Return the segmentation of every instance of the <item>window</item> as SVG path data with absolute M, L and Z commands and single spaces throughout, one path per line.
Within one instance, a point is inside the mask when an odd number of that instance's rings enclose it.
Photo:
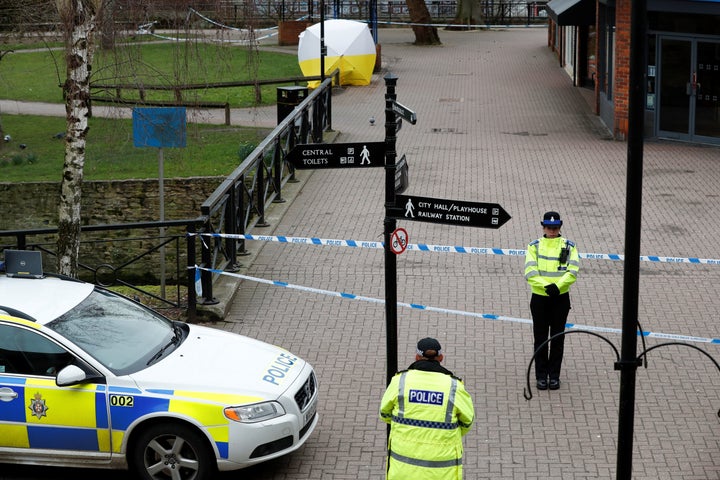
M 127 375 L 146 368 L 151 359 L 166 345 L 171 344 L 177 346 L 181 339 L 172 322 L 149 309 L 111 292 L 97 289 L 80 304 L 46 325 L 50 329 L 68 339 L 117 375 Z
M 607 56 L 606 58 L 604 80 L 605 80 L 604 89 L 607 95 L 607 100 L 612 100 L 615 64 L 615 25 L 607 25 L 605 50 Z
M 39 376 L 48 376 L 53 377 L 63 368 L 71 363 L 74 357 L 64 349 L 52 341 L 37 332 L 19 326 L 7 325 L 0 325 L 0 373 Z

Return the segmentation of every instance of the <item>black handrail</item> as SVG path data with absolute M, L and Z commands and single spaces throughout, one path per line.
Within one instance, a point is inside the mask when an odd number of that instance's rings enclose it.
M 294 168 L 285 160 L 288 154 L 296 144 L 322 142 L 324 132 L 332 129 L 331 114 L 332 84 L 339 82 L 339 72 L 337 68 L 330 76 L 291 112 L 202 204 L 200 217 L 189 219 L 81 226 L 81 232 L 93 232 L 180 227 L 185 229 L 187 255 L 186 276 L 188 302 L 187 311 L 189 320 L 195 319 L 197 303 L 210 304 L 217 302 L 213 296 L 213 282 L 216 278 L 209 270 L 219 271 L 236 268 L 238 255 L 246 254 L 244 241 L 233 239 L 220 239 L 213 237 L 204 237 L 198 243 L 198 235 L 212 233 L 244 234 L 254 227 L 266 225 L 265 210 L 271 203 L 282 201 L 282 188 L 289 181 L 294 180 Z M 14 247 L 20 249 L 40 249 L 51 255 L 56 255 L 45 242 L 29 243 L 28 238 L 58 234 L 58 228 L 39 228 L 33 229 L 0 231 L 0 237 L 14 237 Z M 161 246 L 173 241 L 179 242 L 182 236 L 167 235 L 163 238 L 155 237 L 161 242 L 139 253 L 121 267 L 158 250 Z M 201 275 L 202 298 L 198 300 L 195 288 L 196 265 L 203 268 Z M 116 272 L 116 267 L 104 264 L 94 268 L 84 264 L 80 267 L 96 273 L 102 267 Z M 200 252 L 200 263 L 196 262 L 198 248 Z M 136 289 L 140 290 L 122 281 L 117 281 Z
M 196 252 L 196 237 L 194 233 L 206 222 L 203 217 L 192 219 L 127 223 L 121 224 L 109 224 L 87 225 L 80 227 L 81 233 L 141 230 L 165 228 L 185 228 L 185 235 L 167 235 L 163 237 L 150 237 L 106 240 L 115 242 L 126 241 L 157 240 L 158 244 L 137 252 L 132 258 L 121 265 L 117 266 L 104 263 L 95 267 L 80 262 L 79 267 L 86 271 L 93 272 L 95 276 L 94 282 L 106 286 L 111 285 L 98 279 L 98 273 L 101 269 L 115 272 L 157 251 L 163 246 L 173 242 L 179 242 L 180 238 L 187 237 L 187 258 L 185 272 L 181 271 L 178 263 L 176 272 L 178 281 L 184 276 L 188 295 L 187 314 L 188 320 L 195 320 L 197 311 L 194 286 L 195 278 Z M 14 244 L 5 244 L 4 247 L 13 247 L 19 249 L 36 249 L 53 256 L 57 254 L 44 242 L 29 242 L 28 238 L 52 235 L 57 236 L 58 228 L 40 228 L 38 229 L 14 230 L 0 231 L 0 238 L 15 238 Z M 123 285 L 177 307 L 181 306 L 179 302 L 175 304 L 122 280 L 114 278 L 112 284 L 118 284 Z M 95 240 L 81 242 L 86 243 L 97 242 Z M 176 257 L 179 263 L 179 252 L 176 252 Z
M 287 154 L 297 144 L 322 142 L 324 132 L 332 129 L 331 114 L 331 96 L 333 82 L 339 81 L 339 69 L 336 69 L 325 81 L 301 102 L 242 162 L 216 189 L 201 206 L 201 216 L 206 219 L 200 234 L 212 234 L 223 233 L 237 235 L 245 234 L 255 226 L 268 226 L 264 212 L 272 202 L 282 202 L 282 189 L 287 182 L 294 179 L 294 169 L 286 160 Z M 237 267 L 237 257 L 246 253 L 244 240 L 207 238 L 201 244 L 202 262 L 214 271 L 233 270 Z M 205 270 L 201 273 L 203 297 L 201 303 L 211 304 L 216 302 L 212 291 L 213 273 Z

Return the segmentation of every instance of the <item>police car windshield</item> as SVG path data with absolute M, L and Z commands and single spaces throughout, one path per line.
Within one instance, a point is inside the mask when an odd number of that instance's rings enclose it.
M 117 375 L 127 375 L 146 368 L 149 359 L 176 335 L 171 321 L 142 306 L 109 291 L 95 289 L 87 298 L 74 308 L 46 325 L 80 347 L 87 353 Z

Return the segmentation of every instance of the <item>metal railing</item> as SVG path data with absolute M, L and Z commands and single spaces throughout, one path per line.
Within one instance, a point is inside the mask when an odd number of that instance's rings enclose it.
M 81 226 L 81 233 L 100 232 L 102 238 L 90 239 L 82 235 L 81 250 L 99 250 L 99 244 L 140 242 L 131 249 L 125 246 L 118 250 L 133 251 L 113 261 L 99 254 L 92 265 L 85 256 L 79 264 L 79 269 L 95 283 L 104 286 L 123 285 L 173 307 L 183 307 L 179 286 L 184 283 L 187 287 L 187 316 L 189 320 L 195 320 L 198 304 L 211 304 L 215 302 L 212 285 L 217 276 L 204 269 L 201 274 L 202 298 L 198 299 L 196 293 L 195 265 L 216 271 L 236 268 L 238 256 L 246 254 L 244 240 L 222 239 L 197 234 L 217 233 L 244 234 L 254 227 L 267 225 L 265 214 L 267 208 L 273 203 L 283 202 L 282 191 L 284 185 L 294 180 L 294 170 L 286 160 L 288 154 L 296 144 L 322 142 L 324 132 L 332 129 L 331 95 L 333 82 L 339 82 L 339 69 L 335 71 L 289 113 L 263 141 L 210 196 L 201 206 L 201 214 L 198 218 L 167 221 Z M 152 255 L 158 256 L 152 262 L 165 261 L 164 249 L 167 245 L 176 251 L 166 256 L 175 263 L 173 281 L 178 289 L 176 301 L 171 301 L 135 285 L 123 278 L 123 274 Z M 0 238 L 12 238 L 12 242 L 0 241 L 0 248 L 36 249 L 51 257 L 57 256 L 54 250 L 58 228 L 33 229 L 0 231 Z M 111 238 L 111 231 L 134 231 L 143 230 L 143 236 L 130 237 L 129 233 L 118 238 Z M 147 230 L 158 232 L 160 228 L 180 230 L 177 234 L 161 236 L 148 235 Z M 181 246 L 184 239 L 186 245 L 184 255 Z
M 187 234 L 196 231 L 203 223 L 203 218 L 196 219 L 81 226 L 81 257 L 78 264 L 80 277 L 104 287 L 124 286 L 135 292 L 155 299 L 159 305 L 176 308 L 187 308 L 187 316 L 191 321 L 196 315 L 195 302 L 184 302 L 180 287 L 185 283 L 190 293 L 194 285 L 194 276 L 192 272 L 197 255 L 193 237 Z M 0 241 L 0 247 L 41 251 L 46 258 L 55 258 L 57 254 L 54 240 L 58 233 L 58 228 L 0 231 L 0 238 L 14 238 L 13 242 Z M 161 295 L 137 285 L 128 279 L 138 274 L 131 271 L 147 269 L 148 262 L 155 264 L 164 263 L 166 258 L 173 260 L 174 267 L 169 276 L 173 281 L 176 298 L 172 301 L 168 295 Z M 116 256 L 111 260 L 108 256 L 92 254 L 105 249 L 112 249 L 118 245 L 123 245 L 118 250 L 131 253 Z M 148 232 L 157 232 L 161 228 L 183 232 L 164 236 L 154 235 Z M 44 262 L 44 270 L 48 272 L 57 272 L 52 263 Z M 123 231 L 122 236 L 112 239 L 112 231 Z M 170 253 L 166 255 L 166 247 L 170 247 Z M 91 238 L 93 233 L 98 233 L 97 238 Z
M 328 77 L 304 100 L 255 148 L 201 206 L 201 215 L 205 220 L 200 233 L 245 234 L 255 226 L 268 226 L 265 215 L 266 209 L 273 203 L 284 202 L 282 191 L 287 182 L 295 181 L 295 171 L 286 160 L 288 153 L 298 144 L 322 142 L 324 132 L 332 129 L 332 111 L 331 104 L 332 84 L 340 79 L 337 69 Z M 221 238 L 206 236 L 202 238 L 202 265 L 213 270 L 236 270 L 238 256 L 246 254 L 245 241 L 232 238 Z M 201 276 L 203 298 L 199 302 L 205 304 L 215 303 L 211 286 L 218 275 L 204 270 Z
M 481 0 L 479 4 L 480 10 L 473 15 L 480 21 L 487 24 L 525 23 L 532 21 L 545 21 L 544 8 L 547 0 Z M 261 24 L 272 24 L 277 22 L 299 18 L 308 18 L 312 21 L 318 21 L 321 13 L 321 3 L 316 1 L 298 0 L 267 0 L 254 2 L 252 11 L 246 14 L 245 18 L 253 18 Z M 370 18 L 370 1 L 340 1 L 326 0 L 324 4 L 324 15 L 326 19 L 337 18 L 365 21 Z M 410 12 L 405 0 L 378 0 L 376 9 L 377 19 L 379 23 L 410 23 Z M 452 23 L 457 17 L 458 0 L 426 0 L 426 5 L 433 24 Z M 236 17 L 232 21 L 243 20 Z
M 243 1 L 225 1 L 224 7 L 215 2 L 194 2 L 192 11 L 198 12 L 219 23 L 243 28 L 251 25 L 257 29 L 275 25 L 279 22 L 303 18 L 318 22 L 321 15 L 321 4 L 325 7 L 325 19 L 338 18 L 366 21 L 370 18 L 371 0 L 327 0 L 323 3 L 316 0 L 247 0 Z M 153 1 L 153 7 L 146 16 L 139 17 L 132 15 L 132 8 L 115 12 L 114 22 L 118 30 L 134 31 L 140 23 L 151 22 L 161 29 L 214 28 L 211 24 L 186 15 L 187 9 L 176 2 L 167 1 L 164 5 Z M 544 17 L 541 13 L 547 1 L 519 0 L 481 0 L 479 6 L 481 10 L 474 15 L 487 24 L 520 23 L 524 21 L 541 21 Z M 39 12 L 30 23 L 20 8 L 15 8 L 11 2 L 0 2 L 0 32 L 48 32 L 61 30 L 52 11 Z M 410 14 L 405 0 L 377 0 L 377 20 L 382 23 L 400 22 L 405 23 L 410 21 Z M 457 15 L 458 0 L 426 0 L 425 4 L 434 23 L 451 23 Z M 193 23 L 182 22 L 183 17 L 193 19 Z M 542 3 L 542 9 L 534 8 Z

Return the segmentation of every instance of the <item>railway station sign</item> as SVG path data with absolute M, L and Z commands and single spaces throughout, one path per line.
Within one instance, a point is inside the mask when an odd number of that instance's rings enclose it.
M 359 168 L 385 167 L 385 142 L 361 142 L 359 143 L 319 144 L 301 144 L 294 147 L 287 155 L 287 160 L 297 169 Z
M 507 222 L 511 217 L 500 205 L 491 203 L 482 203 L 414 196 L 396 195 L 395 207 L 388 209 L 391 216 L 397 219 L 483 228 L 498 228 Z

